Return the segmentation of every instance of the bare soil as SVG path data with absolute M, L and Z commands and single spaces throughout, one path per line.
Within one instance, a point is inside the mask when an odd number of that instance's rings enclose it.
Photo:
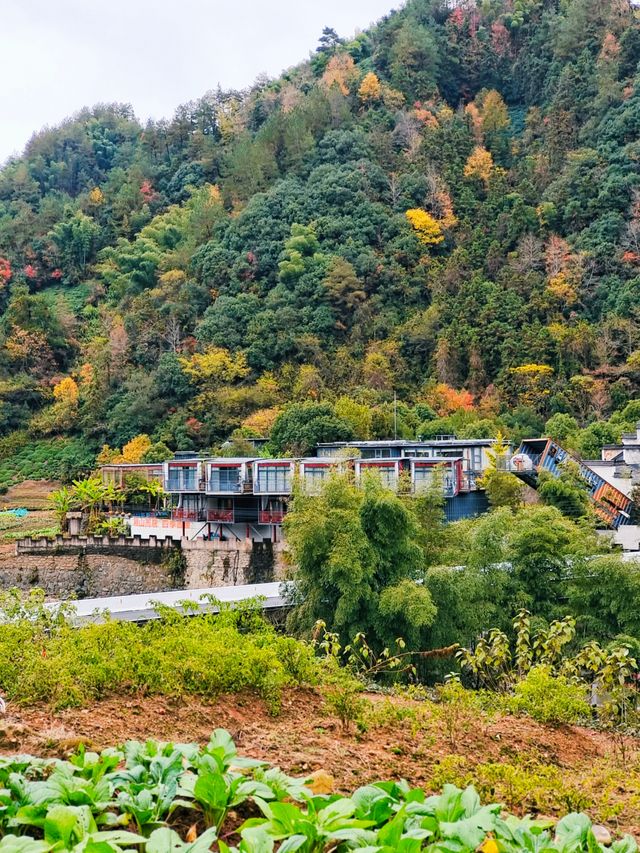
M 6 556 L 14 553 L 16 538 L 34 533 L 57 526 L 57 520 L 49 505 L 48 495 L 60 486 L 60 482 L 48 480 L 26 480 L 9 488 L 6 494 L 0 496 L 0 511 L 19 508 L 24 508 L 28 510 L 28 515 L 23 518 L 12 518 L 8 516 L 2 516 L 0 522 L 0 556 Z
M 58 481 L 48 480 L 26 480 L 10 487 L 6 494 L 0 497 L 0 508 L 17 508 L 22 507 L 32 510 L 45 510 L 49 509 L 48 495 L 62 485 Z
M 640 811 L 638 804 L 640 769 L 635 743 L 628 741 L 623 755 L 618 744 L 606 733 L 574 726 L 552 727 L 540 725 L 528 718 L 500 717 L 480 721 L 460 732 L 455 743 L 437 720 L 417 729 L 405 721 L 386 724 L 359 734 L 353 726 L 347 731 L 325 707 L 321 694 L 312 690 L 291 690 L 284 695 L 280 715 L 272 716 L 263 702 L 252 695 L 238 695 L 209 702 L 194 698 L 137 697 L 123 696 L 102 700 L 89 707 L 55 712 L 46 707 L 19 708 L 11 705 L 0 721 L 0 753 L 28 753 L 62 757 L 82 743 L 96 750 L 132 739 L 154 739 L 206 743 L 214 727 L 228 728 L 242 753 L 265 760 L 292 774 L 306 776 L 319 770 L 331 777 L 330 786 L 346 793 L 361 785 L 380 779 L 403 779 L 429 790 L 443 767 L 457 761 L 471 770 L 483 762 L 542 763 L 557 769 L 570 790 L 594 795 L 592 805 L 578 806 L 616 832 L 627 831 L 640 835 Z M 577 807 L 561 793 L 546 813 L 555 816 Z M 530 805 L 512 800 L 508 808 L 519 813 L 530 810 Z M 504 790 L 498 787 L 496 799 L 504 802 Z M 386 702 L 378 696 L 370 696 L 372 703 Z

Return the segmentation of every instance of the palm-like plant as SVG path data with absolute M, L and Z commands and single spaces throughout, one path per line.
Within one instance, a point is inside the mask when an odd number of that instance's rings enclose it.
M 67 526 L 67 513 L 76 509 L 79 505 L 75 490 L 63 485 L 62 487 L 50 493 L 48 498 L 60 525 L 62 531 L 66 530 Z
M 88 513 L 90 526 L 94 525 L 98 518 L 103 504 L 108 502 L 112 497 L 112 493 L 115 491 L 113 485 L 105 485 L 102 481 L 100 477 L 93 476 L 83 480 L 73 481 L 74 491 L 77 503 L 82 510 Z
M 140 491 L 148 494 L 149 506 L 150 509 L 153 503 L 157 509 L 160 501 L 166 494 L 161 483 L 156 480 L 149 480 L 140 486 Z

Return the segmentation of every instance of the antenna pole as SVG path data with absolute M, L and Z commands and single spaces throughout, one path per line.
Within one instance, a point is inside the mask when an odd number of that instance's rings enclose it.
M 397 394 L 395 390 L 394 391 L 394 440 L 397 439 Z

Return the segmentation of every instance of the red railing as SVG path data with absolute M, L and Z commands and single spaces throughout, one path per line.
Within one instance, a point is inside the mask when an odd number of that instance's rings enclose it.
M 284 520 L 285 512 L 281 510 L 277 511 L 259 511 L 259 524 L 280 524 Z
M 201 519 L 201 512 L 197 510 L 174 509 L 172 513 L 172 518 L 178 520 L 182 520 L 197 521 Z
M 232 523 L 234 522 L 234 509 L 210 509 L 207 513 L 207 517 L 208 521 Z

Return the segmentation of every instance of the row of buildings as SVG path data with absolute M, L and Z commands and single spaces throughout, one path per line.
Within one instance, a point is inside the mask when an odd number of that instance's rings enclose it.
M 158 480 L 168 497 L 161 509 L 128 508 L 132 536 L 168 538 L 276 542 L 282 538 L 281 530 L 295 482 L 309 494 L 317 494 L 334 470 L 351 470 L 357 484 L 373 473 L 389 489 L 419 496 L 435 486 L 442 490 L 446 519 L 451 521 L 480 514 L 489 508 L 481 477 L 496 460 L 492 449 L 496 439 L 459 439 L 449 435 L 426 441 L 399 440 L 340 442 L 317 445 L 315 456 L 306 458 L 248 458 L 202 457 L 190 452 L 178 453 L 169 462 L 145 464 L 110 464 L 102 467 L 103 481 L 122 486 L 133 476 Z M 621 445 L 604 446 L 599 460 L 580 460 L 549 438 L 524 440 L 514 454 L 511 447 L 501 465 L 535 489 L 542 469 L 558 477 L 568 461 L 575 464 L 587 488 L 594 510 L 604 527 L 615 532 L 615 541 L 629 551 L 640 549 L 640 528 L 633 521 L 633 488 L 640 483 L 640 425 L 635 433 L 622 436 Z
M 386 487 L 418 495 L 435 486 L 442 489 L 446 516 L 450 520 L 473 516 L 486 510 L 488 501 L 478 482 L 489 465 L 493 439 L 460 439 L 443 437 L 430 441 L 368 441 L 318 445 L 316 456 L 307 458 L 251 458 L 201 457 L 191 453 L 176 453 L 174 459 L 161 463 L 104 465 L 101 470 L 104 482 L 122 486 L 133 475 L 159 481 L 170 498 L 163 509 L 130 508 L 129 519 L 132 535 L 193 539 L 197 538 L 266 541 L 277 541 L 296 480 L 309 494 L 318 494 L 332 471 L 352 469 L 357 483 L 373 472 Z

